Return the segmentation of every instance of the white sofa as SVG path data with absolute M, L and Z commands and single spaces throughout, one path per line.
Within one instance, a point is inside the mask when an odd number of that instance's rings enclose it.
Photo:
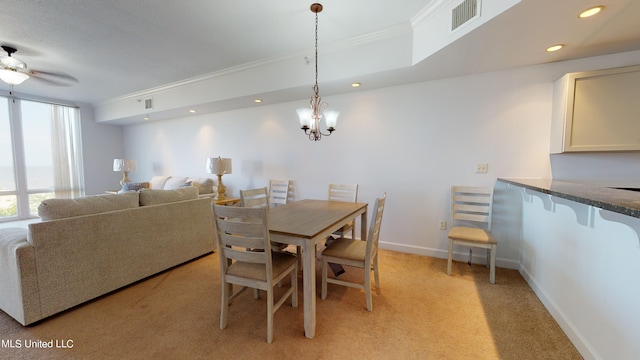
M 213 251 L 215 246 L 210 198 L 198 198 L 197 190 L 192 186 L 169 191 L 146 189 L 119 194 L 91 196 L 77 199 L 52 199 L 43 201 L 39 209 L 43 221 L 31 224 L 27 228 L 0 229 L 0 309 L 25 326 L 145 278 Z

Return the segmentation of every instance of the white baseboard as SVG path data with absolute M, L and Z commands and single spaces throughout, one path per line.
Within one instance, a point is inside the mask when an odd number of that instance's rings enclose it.
M 534 277 L 524 268 L 521 265 L 518 270 L 530 287 L 565 333 L 576 348 L 585 359 L 602 359 L 594 349 L 562 311 L 537 284 Z
M 400 252 L 432 257 L 446 259 L 448 258 L 448 250 L 429 248 L 412 245 L 384 242 L 380 241 L 378 246 L 382 249 Z M 496 266 L 499 267 L 517 270 L 519 269 L 520 265 L 519 261 L 497 257 L 496 262 Z M 481 248 L 473 252 L 472 263 L 477 264 L 486 264 L 486 254 Z M 453 257 L 454 261 L 464 262 L 468 262 L 468 253 L 454 252 Z

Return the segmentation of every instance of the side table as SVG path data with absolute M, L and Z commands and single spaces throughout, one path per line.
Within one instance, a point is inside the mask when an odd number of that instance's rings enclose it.
M 218 200 L 214 198 L 212 198 L 212 203 L 214 203 L 218 205 L 223 205 L 228 206 L 233 205 L 240 202 L 241 199 L 239 198 L 227 198 L 220 200 Z

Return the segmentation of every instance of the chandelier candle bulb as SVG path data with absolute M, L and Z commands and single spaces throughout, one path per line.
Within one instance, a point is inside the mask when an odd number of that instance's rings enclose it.
M 324 114 L 326 125 L 329 131 L 330 131 L 335 128 L 339 114 L 339 111 L 325 111 Z
M 301 128 L 304 130 L 308 130 L 309 129 L 311 125 L 312 109 L 310 108 L 301 108 L 297 110 L 300 121 Z

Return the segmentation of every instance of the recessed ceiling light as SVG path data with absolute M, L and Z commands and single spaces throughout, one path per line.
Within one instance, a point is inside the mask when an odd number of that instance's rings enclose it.
M 143 120 L 149 120 L 150 119 L 149 116 L 145 116 L 144 115 Z
M 361 83 L 357 82 L 355 82 L 350 85 L 353 87 L 360 87 L 361 85 Z
M 196 113 L 196 110 L 190 109 L 192 110 L 189 110 L 190 113 Z
M 587 9 L 579 13 L 581 14 L 577 15 L 580 17 L 578 18 L 586 18 L 597 14 L 601 12 L 604 8 L 604 6 L 600 5 L 599 6 L 595 6 Z
M 557 44 L 552 46 L 551 46 L 546 49 L 547 52 L 552 52 L 557 51 L 563 48 L 564 46 L 564 44 Z
M 254 102 L 256 103 L 260 103 L 263 101 L 260 99 L 254 99 Z

